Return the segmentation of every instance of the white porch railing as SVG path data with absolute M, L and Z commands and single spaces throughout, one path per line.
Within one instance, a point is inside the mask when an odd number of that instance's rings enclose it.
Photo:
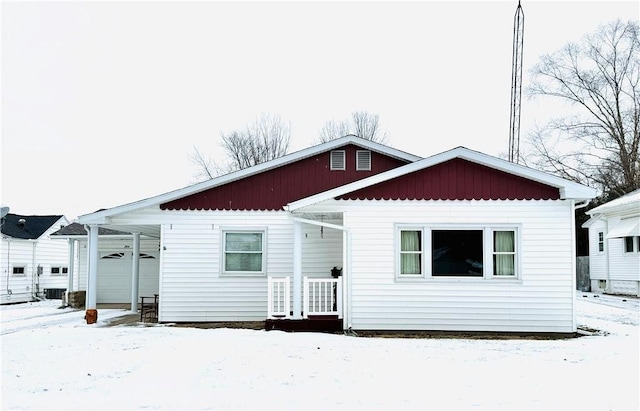
M 342 282 L 340 278 L 315 278 L 303 277 L 303 317 L 306 318 L 311 315 L 337 315 L 342 319 Z
M 291 299 L 290 292 L 290 277 L 277 278 L 273 277 L 268 277 L 268 318 L 273 318 L 290 317 L 290 303 Z
M 303 277 L 303 304 L 302 308 L 303 312 L 303 318 L 307 318 L 314 315 L 334 315 L 342 319 L 342 283 L 341 278 L 315 278 Z M 290 277 L 268 277 L 268 318 L 290 318 L 291 308 L 291 295 L 290 290 L 291 284 Z

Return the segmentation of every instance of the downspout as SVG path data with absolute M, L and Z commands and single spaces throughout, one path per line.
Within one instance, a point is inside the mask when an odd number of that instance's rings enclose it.
M 343 241 L 343 248 L 346 248 L 346 252 L 343 256 L 343 296 L 343 316 L 345 319 L 347 324 L 346 329 L 349 330 L 352 328 L 351 303 L 352 276 L 351 271 L 351 241 L 350 230 L 346 227 L 334 224 L 305 219 L 291 215 L 290 218 L 295 221 L 302 223 L 336 229 L 342 231 L 346 237 Z M 345 282 L 345 276 L 346 278 L 346 285 Z

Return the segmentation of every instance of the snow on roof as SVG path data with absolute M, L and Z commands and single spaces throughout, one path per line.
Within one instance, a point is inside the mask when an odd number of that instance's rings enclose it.
M 614 212 L 621 210 L 629 209 L 633 210 L 635 204 L 635 210 L 637 214 L 640 214 L 640 189 L 637 189 L 618 198 L 610 201 L 592 209 L 585 213 L 589 215 L 600 214 L 604 214 Z

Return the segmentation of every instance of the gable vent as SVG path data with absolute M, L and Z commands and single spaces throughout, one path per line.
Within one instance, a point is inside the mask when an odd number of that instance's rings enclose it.
M 344 170 L 346 169 L 345 164 L 345 151 L 343 150 L 333 150 L 330 154 L 330 169 L 333 170 Z
M 356 153 L 356 171 L 371 171 L 371 152 L 367 150 L 357 150 Z

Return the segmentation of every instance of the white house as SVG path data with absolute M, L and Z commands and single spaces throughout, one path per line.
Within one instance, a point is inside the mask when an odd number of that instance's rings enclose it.
M 591 217 L 583 226 L 589 230 L 589 266 L 591 285 L 591 289 L 596 292 L 640 296 L 640 189 L 594 208 L 586 213 Z
M 131 233 L 132 262 L 130 272 L 132 309 L 137 309 L 140 279 L 140 250 L 144 238 L 158 240 L 159 322 L 270 321 L 272 325 L 335 318 L 341 329 L 366 330 L 437 330 L 570 333 L 576 331 L 574 211 L 595 196 L 595 190 L 560 178 L 461 147 L 425 159 L 367 140 L 348 136 L 192 186 L 80 217 L 78 222 L 88 227 L 87 322 L 95 322 L 103 284 L 99 277 L 103 260 L 99 227 Z
M 0 264 L 2 275 L 0 279 L 0 303 L 4 304 L 30 301 L 47 296 L 51 298 L 60 298 L 61 293 L 67 286 L 69 249 L 67 243 L 51 239 L 51 234 L 70 222 L 62 215 L 21 215 L 9 213 L 3 218 L 1 230 L 2 236 L 0 247 Z

